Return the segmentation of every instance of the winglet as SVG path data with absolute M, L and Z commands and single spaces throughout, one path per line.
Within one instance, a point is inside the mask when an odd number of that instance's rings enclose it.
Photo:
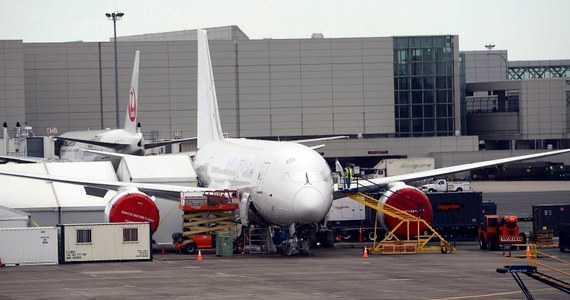
M 214 81 L 208 41 L 206 30 L 197 29 L 198 55 L 198 70 L 197 117 L 197 147 L 198 149 L 207 144 L 214 141 L 223 139 L 221 127 L 217 100 Z
M 137 121 L 138 99 L 139 95 L 138 94 L 139 68 L 139 60 L 140 52 L 136 50 L 132 74 L 131 85 L 129 93 L 129 99 L 126 114 L 124 126 L 124 130 L 132 134 L 137 134 Z

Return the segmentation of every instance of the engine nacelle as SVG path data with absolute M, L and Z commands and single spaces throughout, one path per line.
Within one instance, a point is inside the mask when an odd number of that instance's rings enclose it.
M 414 187 L 409 186 L 402 182 L 397 182 L 388 185 L 388 190 L 381 196 L 380 201 L 391 206 L 404 211 L 414 216 L 418 216 L 430 224 L 433 214 L 431 203 L 426 195 L 420 190 Z M 401 222 L 400 220 L 385 214 L 379 212 L 378 217 L 379 221 L 384 229 L 388 232 L 392 230 Z M 394 233 L 400 238 L 407 238 L 408 230 L 406 224 L 402 224 Z M 414 223 L 410 223 L 409 233 L 411 237 L 418 235 L 418 226 Z M 428 228 L 421 222 L 419 229 L 420 233 L 424 232 Z
M 147 195 L 135 188 L 121 191 L 109 201 L 105 209 L 105 217 L 107 222 L 149 222 L 151 227 L 151 232 L 153 233 L 157 230 L 160 220 L 159 209 L 153 200 Z

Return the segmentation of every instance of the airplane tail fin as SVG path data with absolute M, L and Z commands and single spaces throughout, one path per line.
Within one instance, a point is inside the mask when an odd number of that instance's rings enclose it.
M 138 92 L 139 70 L 139 60 L 140 52 L 136 50 L 132 74 L 131 84 L 130 88 L 128 105 L 125 118 L 124 129 L 126 131 L 133 134 L 137 134 L 137 121 L 138 99 Z
M 207 30 L 197 29 L 198 55 L 198 73 L 197 114 L 197 147 L 198 149 L 210 142 L 223 139 L 215 87 L 207 35 Z

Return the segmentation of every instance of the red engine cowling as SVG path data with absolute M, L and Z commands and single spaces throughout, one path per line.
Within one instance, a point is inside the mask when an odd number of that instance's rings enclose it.
M 430 223 L 433 215 L 433 212 L 431 204 L 428 198 L 423 192 L 416 188 L 405 184 L 401 182 L 389 184 L 387 191 L 381 196 L 380 201 L 384 203 L 406 212 L 414 216 L 418 216 L 423 219 L 428 223 Z M 400 220 L 385 214 L 379 212 L 378 217 L 379 221 L 383 227 L 388 232 L 392 230 L 401 222 Z M 404 222 L 394 233 L 400 238 L 407 238 L 408 228 Z M 409 230 L 410 237 L 418 235 L 418 228 L 416 223 L 410 223 Z M 421 233 L 428 228 L 422 223 L 420 223 L 419 231 Z
M 136 189 L 127 189 L 120 192 L 110 200 L 105 210 L 106 222 L 149 222 L 151 227 L 151 232 L 154 233 L 158 227 L 160 219 L 159 210 L 154 201 L 150 197 Z

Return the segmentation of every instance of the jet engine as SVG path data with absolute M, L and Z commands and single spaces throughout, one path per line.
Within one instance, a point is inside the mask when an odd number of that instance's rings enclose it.
M 128 188 L 120 191 L 109 201 L 105 209 L 105 217 L 107 222 L 149 222 L 151 227 L 151 233 L 154 233 L 158 227 L 160 219 L 159 210 L 152 198 L 135 188 Z
M 427 196 L 420 190 L 414 187 L 407 185 L 402 182 L 396 182 L 388 185 L 387 191 L 380 197 L 380 201 L 385 204 L 389 205 L 398 209 L 425 220 L 427 223 L 431 222 L 433 212 L 431 204 Z M 378 219 L 384 229 L 388 232 L 392 230 L 402 221 L 389 215 L 379 212 Z M 399 237 L 406 238 L 408 233 L 408 226 L 404 223 L 393 232 Z M 416 223 L 410 223 L 409 230 L 410 237 L 418 235 L 418 227 Z M 428 228 L 422 223 L 420 223 L 419 232 L 422 233 Z

